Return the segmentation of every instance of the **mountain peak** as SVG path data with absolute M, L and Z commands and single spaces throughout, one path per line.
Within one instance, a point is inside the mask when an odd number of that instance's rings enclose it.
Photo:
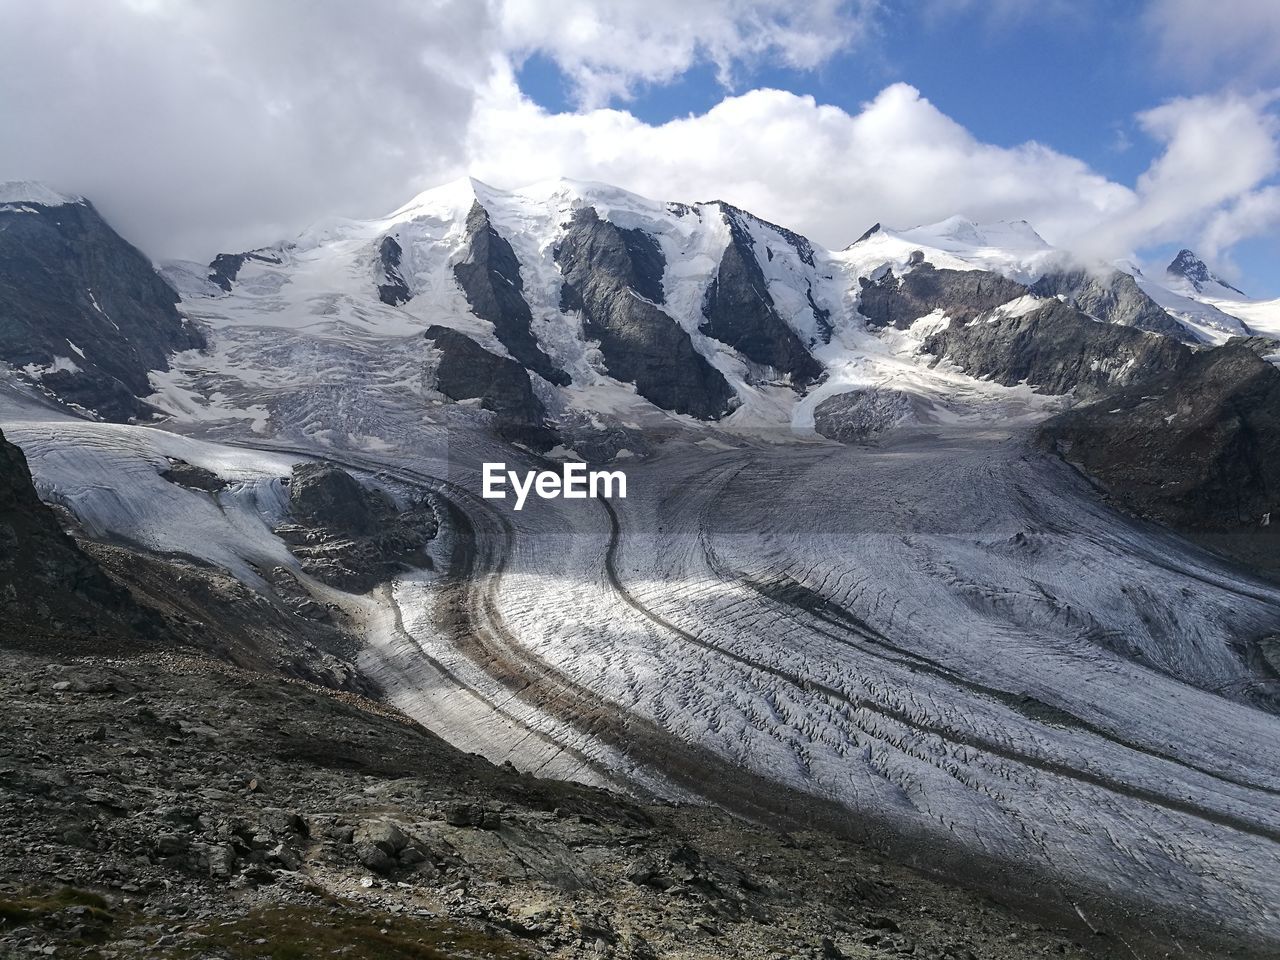
M 398 220 L 425 213 L 447 209 L 466 208 L 483 194 L 499 192 L 478 180 L 469 176 L 464 176 L 443 184 L 421 191 L 401 206 L 386 216 L 387 220 Z
M 39 181 L 0 181 L 0 203 L 24 203 L 52 207 L 83 202 L 83 196 L 62 194 Z
M 1205 262 L 1189 249 L 1183 247 L 1166 268 L 1166 272 L 1169 276 L 1185 280 L 1198 292 L 1212 292 L 1212 287 L 1216 286 L 1237 294 L 1244 296 L 1243 292 L 1211 272 Z
M 1050 247 L 1026 220 L 1013 220 L 978 223 L 963 216 L 956 215 L 934 224 L 917 226 L 900 232 L 902 237 L 931 246 L 953 251 L 962 248 L 1001 248 L 1011 250 L 1046 250 Z

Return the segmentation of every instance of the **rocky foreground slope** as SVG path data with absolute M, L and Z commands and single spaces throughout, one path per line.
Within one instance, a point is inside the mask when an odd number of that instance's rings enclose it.
M 133 646 L 156 625 L 121 586 L 109 579 L 61 528 L 54 513 L 38 499 L 23 452 L 0 435 L 0 630 L 10 644 L 33 650 L 49 649 L 52 644 L 82 652 L 102 652 L 120 644 Z
M 891 864 L 872 851 L 822 834 L 756 827 L 711 809 L 639 804 L 603 791 L 525 776 L 455 750 L 406 718 L 372 701 L 202 660 L 166 656 L 68 662 L 0 652 L 0 693 L 7 711 L 0 733 L 0 956 L 218 958 L 343 956 L 357 958 L 556 957 L 689 957 L 934 958 L 1000 960 L 1044 956 L 1112 958 L 1150 955 L 1141 941 L 1063 917 L 1042 922 L 1017 916 L 994 900 L 966 893 Z

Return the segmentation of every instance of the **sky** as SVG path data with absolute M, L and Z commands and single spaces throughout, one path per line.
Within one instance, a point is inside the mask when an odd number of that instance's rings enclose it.
M 425 189 L 468 174 L 503 189 L 555 177 L 605 181 L 663 201 L 725 199 L 831 247 L 845 246 L 875 222 L 902 228 L 959 214 L 978 220 L 1026 218 L 1051 242 L 1104 261 L 1125 257 L 1159 270 L 1181 246 L 1191 246 L 1222 274 L 1256 296 L 1280 296 L 1280 6 L 1276 0 L 647 0 L 226 0 L 214 4 L 179 0 L 0 0 L 0 180 L 31 179 L 89 197 L 117 228 L 152 257 L 201 259 L 286 239 L 317 219 L 385 214 Z

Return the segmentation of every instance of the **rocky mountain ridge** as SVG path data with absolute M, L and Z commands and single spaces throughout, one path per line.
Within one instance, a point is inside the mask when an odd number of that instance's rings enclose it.
M 1207 264 L 1192 251 L 1184 247 L 1174 258 L 1166 268 L 1166 273 L 1169 277 L 1188 282 L 1197 293 L 1205 293 L 1216 288 L 1222 291 L 1238 294 L 1242 297 L 1246 296 L 1243 292 L 1210 271 Z
M 435 327 L 455 332 L 434 362 L 470 364 L 485 354 L 516 363 L 511 371 L 530 385 L 503 388 L 514 400 L 498 401 L 456 369 L 434 375 L 441 402 L 480 398 L 501 423 L 519 405 L 518 421 L 552 428 L 590 394 L 621 414 L 603 425 L 616 430 L 629 410 L 653 423 L 673 414 L 707 422 L 774 427 L 781 412 L 794 425 L 805 423 L 817 401 L 867 383 L 829 377 L 871 360 L 857 332 L 889 325 L 904 331 L 934 311 L 955 327 L 1023 298 L 1066 302 L 1083 318 L 1197 345 L 1225 340 L 1221 332 L 1152 299 L 1150 282 L 1120 270 L 1081 264 L 1042 241 L 1028 225 L 980 226 L 958 218 L 898 233 L 878 226 L 843 251 L 825 251 L 799 235 L 725 203 L 661 204 L 606 186 L 561 181 L 510 194 L 466 179 L 423 194 L 384 219 L 323 223 L 291 242 L 215 258 L 200 278 L 195 267 L 167 268 L 164 274 L 183 290 L 185 318 L 153 302 L 165 284 L 147 269 L 146 296 L 129 316 L 150 316 L 149 327 L 115 330 L 116 352 L 143 351 L 123 368 L 110 367 L 114 381 L 171 416 L 220 417 L 196 376 L 234 385 L 236 359 L 198 350 L 209 336 L 224 343 L 241 322 L 297 330 L 326 325 L 361 326 L 376 336 L 396 338 Z M 118 419 L 149 412 L 112 386 L 104 396 L 100 377 L 70 348 L 59 354 L 50 340 L 39 359 L 9 350 L 9 360 L 56 394 Z M 956 347 L 947 360 L 972 376 L 1017 384 L 1036 362 L 1068 363 L 1071 337 L 1098 341 L 1093 352 L 1106 354 L 1111 336 L 1056 312 L 1071 333 L 992 356 Z M 74 217 L 96 217 L 84 201 L 55 207 L 6 208 L 14 230 L 87 230 Z M 70 305 L 41 322 L 41 337 L 81 346 L 88 336 Z M 10 286 L 37 297 L 33 270 L 72 269 L 47 245 L 28 250 L 29 271 Z M 1031 383 L 1046 395 L 1072 392 L 1077 378 L 1048 377 Z M 108 287 L 107 282 L 77 275 L 58 279 L 57 289 Z M 974 338 L 971 330 L 933 339 L 923 354 L 938 356 L 940 343 Z M 141 277 L 136 258 L 117 252 L 129 264 L 116 272 Z M 27 327 L 7 322 L 12 338 L 30 340 Z M 184 356 L 177 373 L 166 372 L 175 353 Z M 110 229 L 94 221 L 95 236 Z
M 0 191 L 5 200 L 0 203 L 0 359 L 23 371 L 26 376 L 65 401 L 117 421 L 149 416 L 151 409 L 144 400 L 152 391 L 147 377 L 152 370 L 167 370 L 169 358 L 176 351 L 201 348 L 206 343 L 202 332 L 175 309 L 179 298 L 140 252 L 117 235 L 86 199 L 61 197 L 31 184 L 24 189 Z

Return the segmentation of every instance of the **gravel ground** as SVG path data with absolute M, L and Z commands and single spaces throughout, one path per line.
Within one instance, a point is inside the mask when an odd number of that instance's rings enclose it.
M 866 849 L 815 833 L 780 833 L 704 807 L 642 805 L 606 791 L 529 777 L 458 751 L 383 704 L 302 682 L 269 677 L 205 660 L 153 655 L 124 660 L 49 660 L 5 652 L 0 655 L 0 698 L 7 706 L 0 732 L 0 956 L 137 957 L 792 957 L 875 957 L 976 958 L 1161 956 L 1130 938 L 1017 917 L 996 903 L 890 864 Z

